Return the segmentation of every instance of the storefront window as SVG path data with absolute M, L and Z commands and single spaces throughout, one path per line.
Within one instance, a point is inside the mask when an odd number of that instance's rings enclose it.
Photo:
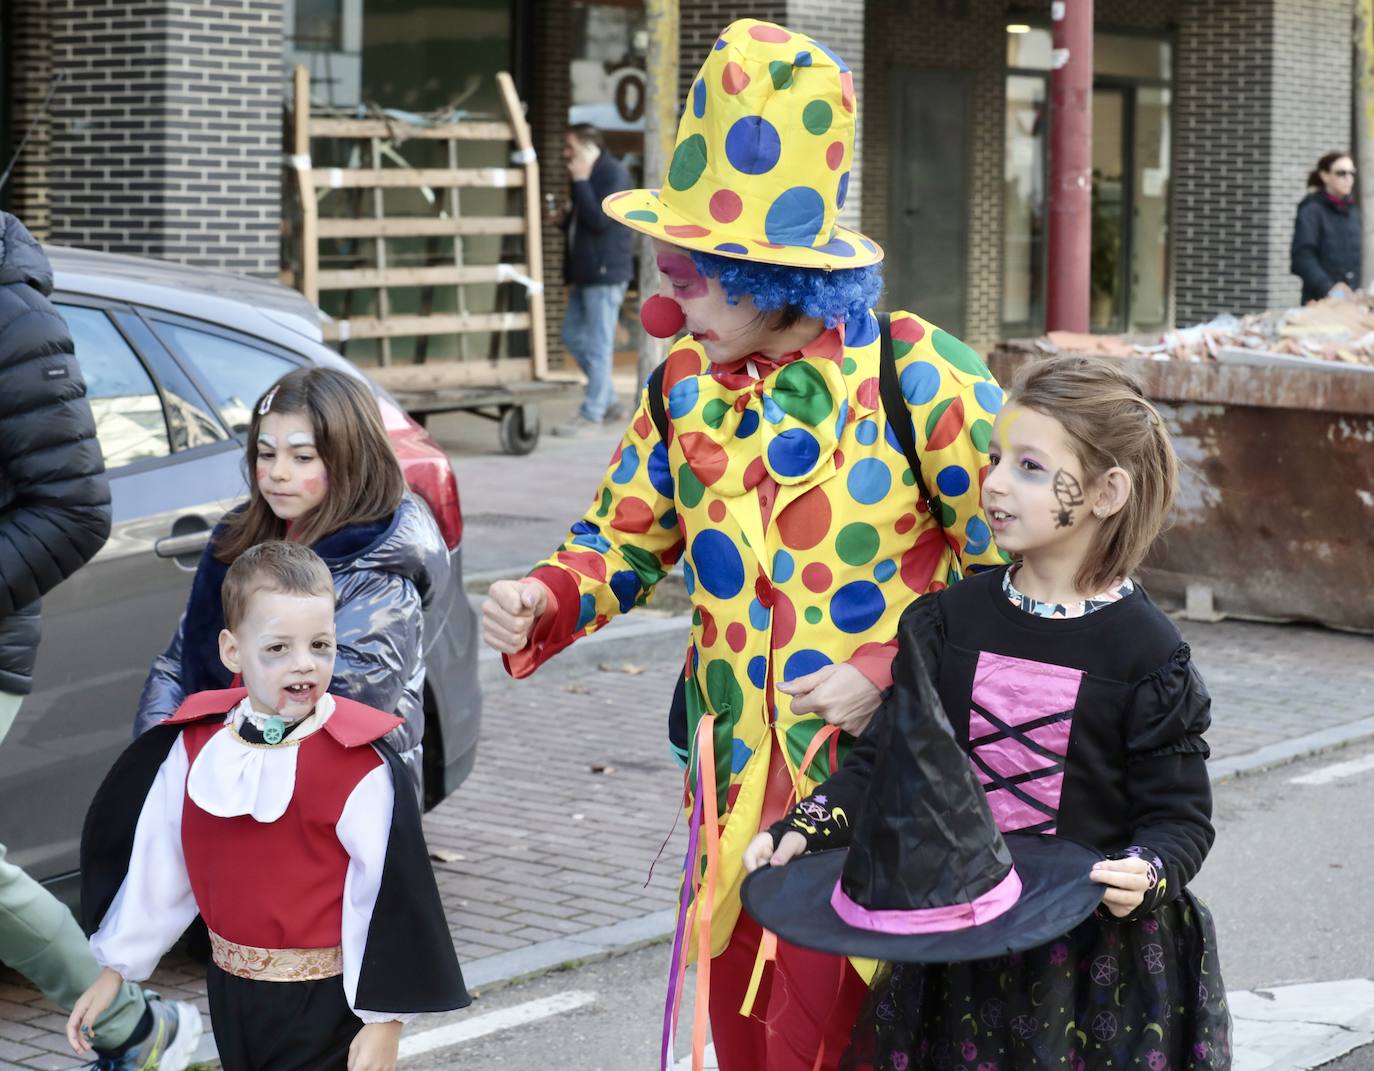
M 647 35 L 643 5 L 623 3 L 576 3 L 573 10 L 575 29 L 574 55 L 570 67 L 571 97 L 569 124 L 589 123 L 603 132 L 609 150 L 628 166 L 637 183 L 642 178 Z
M 1141 331 L 1165 325 L 1169 314 L 1169 235 L 1171 46 L 1166 39 L 1137 35 L 1098 33 L 1094 40 L 1094 62 L 1091 269 L 1091 329 L 1116 332 Z M 1044 328 L 1046 243 L 1045 239 L 1049 76 L 1052 42 L 1048 28 L 1011 26 L 1007 35 L 1007 118 L 1005 152 L 1003 327 L 1006 334 L 1036 333 Z

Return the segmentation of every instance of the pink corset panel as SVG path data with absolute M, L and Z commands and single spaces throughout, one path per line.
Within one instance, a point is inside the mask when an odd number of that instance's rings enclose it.
M 1084 673 L 1066 667 L 982 652 L 975 671 L 969 727 L 970 761 L 986 791 L 994 818 L 1002 832 L 1055 833 L 1073 714 Z

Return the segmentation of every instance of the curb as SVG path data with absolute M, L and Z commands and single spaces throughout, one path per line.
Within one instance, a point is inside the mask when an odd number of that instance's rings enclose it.
M 1374 737 L 1374 717 L 1369 717 L 1272 744 L 1241 755 L 1209 762 L 1210 779 L 1216 784 L 1259 773 L 1315 755 L 1341 749 Z

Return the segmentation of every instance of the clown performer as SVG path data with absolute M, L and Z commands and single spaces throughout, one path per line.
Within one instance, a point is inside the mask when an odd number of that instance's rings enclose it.
M 836 768 L 889 689 L 898 620 L 909 603 L 977 569 L 1002 564 L 979 504 L 989 433 L 1003 394 L 971 348 L 910 312 L 874 315 L 882 284 L 879 246 L 838 224 L 852 164 L 856 100 L 848 66 L 824 44 L 772 24 L 744 18 L 724 29 L 690 89 L 664 188 L 613 193 L 603 204 L 608 216 L 653 238 L 662 286 L 641 313 L 647 331 L 663 338 L 688 329 L 652 377 L 590 508 L 557 551 L 522 579 L 496 582 L 484 607 L 484 636 L 517 678 L 646 600 L 679 558 L 694 607 L 690 640 L 670 719 L 670 737 L 686 772 L 689 842 L 670 972 L 662 1055 L 668 1062 L 688 958 L 697 962 L 693 1049 L 699 1064 L 708 1021 L 723 1071 L 835 1068 L 865 994 L 870 966 L 780 943 L 741 912 L 742 853 L 752 838 Z

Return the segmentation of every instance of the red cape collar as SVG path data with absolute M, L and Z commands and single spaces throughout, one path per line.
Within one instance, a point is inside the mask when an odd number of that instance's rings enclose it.
M 336 708 L 322 729 L 343 747 L 351 748 L 373 743 L 404 723 L 402 719 L 341 696 L 333 696 Z M 205 691 L 188 696 L 175 713 L 161 724 L 185 725 L 216 716 L 223 718 L 247 695 L 247 689 L 241 688 Z

